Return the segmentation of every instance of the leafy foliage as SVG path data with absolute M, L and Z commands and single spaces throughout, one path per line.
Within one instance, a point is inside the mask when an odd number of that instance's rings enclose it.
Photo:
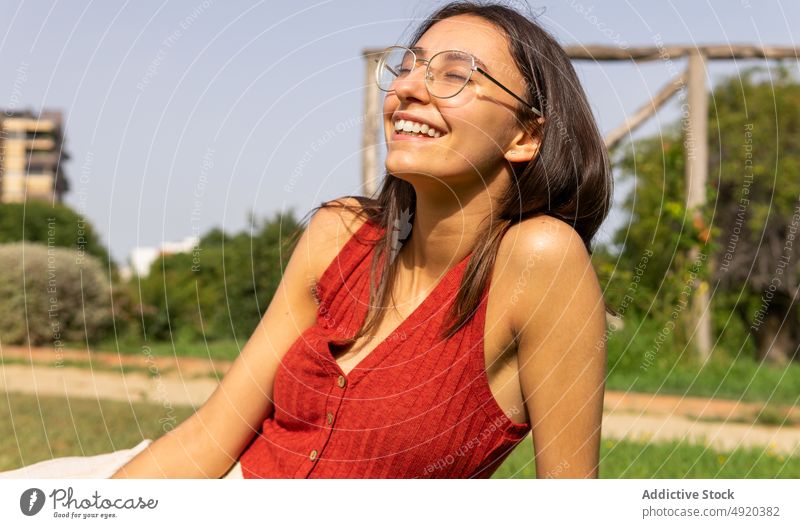
M 154 262 L 148 275 L 132 282 L 130 292 L 139 308 L 147 337 L 157 340 L 193 341 L 227 339 L 247 339 L 265 312 L 278 286 L 293 248 L 288 246 L 293 239 L 292 235 L 299 226 L 292 212 L 262 221 L 255 220 L 250 231 L 246 231 L 230 236 L 217 229 L 211 231 L 202 238 L 197 248 L 191 253 L 163 255 Z
M 18 242 L 23 240 L 47 244 L 74 249 L 96 257 L 103 263 L 110 261 L 107 249 L 103 246 L 90 222 L 77 212 L 63 204 L 54 204 L 37 200 L 30 200 L 25 203 L 10 203 L 0 205 L 0 243 Z
M 111 313 L 108 282 L 99 259 L 89 256 L 81 256 L 78 251 L 59 247 L 50 247 L 36 243 L 14 243 L 0 245 L 0 296 L 4 300 L 0 305 L 0 342 L 8 344 L 49 344 L 56 347 L 63 346 L 69 341 L 93 341 L 99 338 L 110 322 Z
M 631 219 L 614 235 L 615 246 L 623 248 L 617 256 L 607 249 L 594 257 L 599 274 L 607 286 L 611 303 L 666 325 L 676 314 L 685 320 L 689 315 L 684 308 L 695 278 L 711 287 L 713 330 L 719 344 L 737 343 L 729 352 L 753 351 L 753 342 L 742 345 L 742 338 L 752 333 L 762 357 L 780 331 L 782 343 L 800 344 L 798 312 L 795 293 L 798 287 L 800 244 L 792 242 L 799 230 L 800 166 L 800 86 L 784 67 L 768 70 L 753 68 L 716 84 L 709 107 L 709 181 L 706 206 L 696 213 L 686 208 L 685 133 L 679 121 L 658 136 L 648 137 L 620 147 L 613 153 L 619 178 L 633 180 L 633 190 L 621 205 Z M 761 327 L 752 324 L 760 307 L 768 323 Z M 676 325 L 674 338 L 680 343 L 686 342 L 683 325 Z M 707 260 L 692 259 L 692 249 Z M 764 302 L 765 293 L 770 287 L 769 300 Z M 723 339 L 723 335 L 737 337 L 733 340 Z

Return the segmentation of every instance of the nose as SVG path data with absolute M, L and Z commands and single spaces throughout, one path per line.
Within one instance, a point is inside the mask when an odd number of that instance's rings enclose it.
M 394 90 L 396 95 L 402 102 L 410 99 L 422 102 L 428 102 L 430 96 L 425 82 L 425 78 L 427 67 L 427 63 L 418 63 L 409 74 L 402 78 L 394 80 Z

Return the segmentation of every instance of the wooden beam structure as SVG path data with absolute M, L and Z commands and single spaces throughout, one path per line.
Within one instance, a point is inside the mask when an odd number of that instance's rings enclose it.
M 613 61 L 627 60 L 632 61 L 648 61 L 674 59 L 694 53 L 699 53 L 707 59 L 712 60 L 757 59 L 800 59 L 800 47 L 788 47 L 720 44 L 720 45 L 686 46 L 654 46 L 622 48 L 610 46 L 595 45 L 585 46 L 568 46 L 564 48 L 567 54 L 572 60 Z
M 686 86 L 688 76 L 688 72 L 684 72 L 669 82 L 648 102 L 643 105 L 622 124 L 608 134 L 605 138 L 605 142 L 608 149 L 612 148 L 623 139 L 632 133 L 650 117 L 656 113 L 658 109 L 671 99 L 672 96 Z

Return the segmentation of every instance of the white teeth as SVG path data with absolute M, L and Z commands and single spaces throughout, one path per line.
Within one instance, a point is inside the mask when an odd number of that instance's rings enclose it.
M 398 119 L 394 124 L 395 131 L 400 132 L 404 132 L 416 134 L 427 135 L 432 138 L 436 138 L 441 137 L 442 133 L 426 124 L 424 124 L 408 120 Z

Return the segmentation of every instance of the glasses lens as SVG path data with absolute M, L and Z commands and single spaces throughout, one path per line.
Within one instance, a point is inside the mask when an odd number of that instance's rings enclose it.
M 377 72 L 377 83 L 380 89 L 384 91 L 390 91 L 394 89 L 393 84 L 398 78 L 401 79 L 408 75 L 415 65 L 415 56 L 410 50 L 403 48 L 390 48 L 384 52 L 379 62 Z
M 446 98 L 453 97 L 461 91 L 469 79 L 473 69 L 472 57 L 464 53 L 455 51 L 445 51 L 434 56 L 430 61 L 427 81 L 429 90 L 432 95 L 439 98 Z

